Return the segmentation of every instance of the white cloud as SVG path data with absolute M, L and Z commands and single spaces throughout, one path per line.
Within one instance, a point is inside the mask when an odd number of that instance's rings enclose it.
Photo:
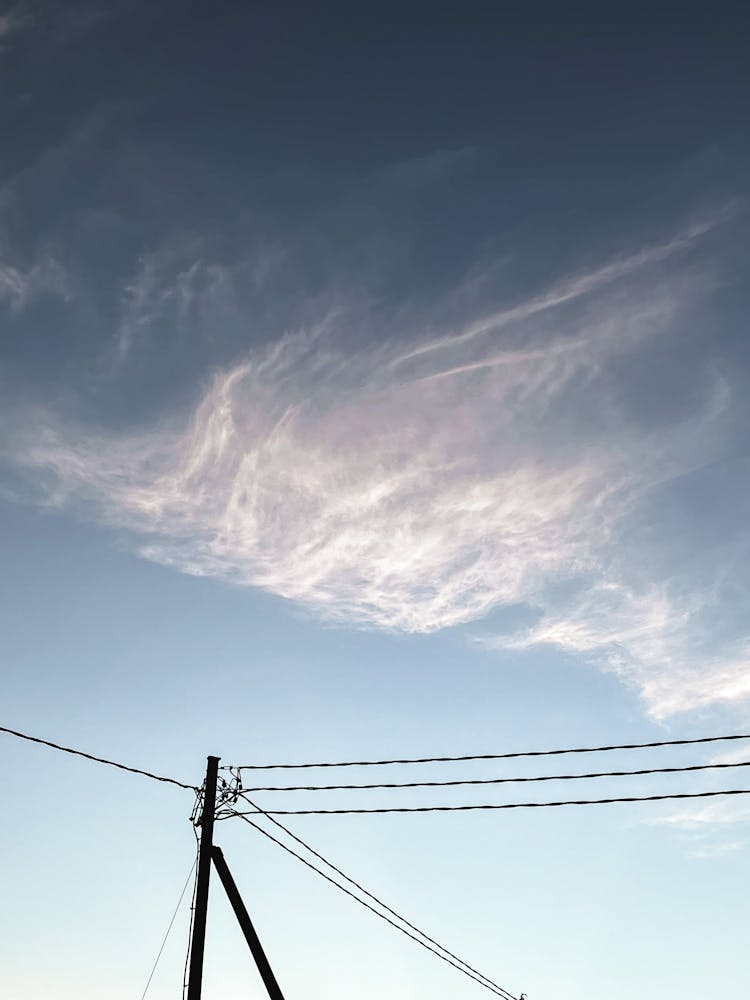
M 737 823 L 750 821 L 750 797 L 738 796 L 709 800 L 706 804 L 681 807 L 665 816 L 649 820 L 649 825 L 663 825 L 676 827 L 687 830 L 699 831 L 722 826 L 732 826 Z
M 0 298 L 8 298 L 14 305 L 24 301 L 27 295 L 28 289 L 28 281 L 25 275 L 16 268 L 6 264 L 0 264 Z
M 711 763 L 733 764 L 750 760 L 750 740 L 746 741 L 742 741 L 731 750 L 716 755 L 711 758 Z
M 545 645 L 555 646 L 569 654 L 591 659 L 636 687 L 657 719 L 713 704 L 750 699 L 750 643 L 744 642 L 722 649 L 722 655 L 705 654 L 704 615 L 710 612 L 710 596 L 699 591 L 679 598 L 670 592 L 669 584 L 645 585 L 637 591 L 619 581 L 597 581 L 560 608 L 543 614 L 535 625 L 523 633 L 489 640 L 487 644 L 502 648 L 526 650 Z
M 643 821 L 646 825 L 667 827 L 678 831 L 683 837 L 689 855 L 694 858 L 708 859 L 722 856 L 744 848 L 748 843 L 747 826 L 750 822 L 750 793 L 681 803 L 661 816 Z M 709 762 L 733 765 L 750 761 L 750 741 L 742 741 L 732 749 L 712 756 Z M 721 787 L 741 789 L 750 787 L 750 769 L 741 768 L 733 771 L 715 772 L 721 775 Z M 705 787 L 701 782 L 694 790 L 701 791 Z
M 719 858 L 747 847 L 747 825 L 750 821 L 750 794 L 708 800 L 701 804 L 686 804 L 663 816 L 645 821 L 645 825 L 667 827 L 678 832 L 682 838 L 689 856 L 701 860 Z
M 656 716 L 750 694 L 746 655 L 742 649 L 701 669 L 684 654 L 700 598 L 677 602 L 667 587 L 654 583 L 639 590 L 611 574 L 620 523 L 652 486 L 699 463 L 727 404 L 725 386 L 716 379 L 707 402 L 686 419 L 652 430 L 623 418 L 608 391 L 608 379 L 621 360 L 651 338 L 676 335 L 707 284 L 674 260 L 709 228 L 697 226 L 667 242 L 568 280 L 526 301 L 437 335 L 397 330 L 389 343 L 347 350 L 340 315 L 326 317 L 316 329 L 291 334 L 215 377 L 186 427 L 152 429 L 129 435 L 95 434 L 45 415 L 17 436 L 12 447 L 15 462 L 35 474 L 54 475 L 47 501 L 93 500 L 105 520 L 143 536 L 141 554 L 180 569 L 268 589 L 328 617 L 420 633 L 475 620 L 496 606 L 526 602 L 542 607 L 542 617 L 529 633 L 496 641 L 520 649 L 547 643 L 596 660 L 638 687 Z M 583 577 L 601 580 L 566 608 L 544 605 L 551 583 Z M 158 293 L 147 281 L 132 290 L 132 317 L 159 304 Z
M 64 299 L 71 295 L 66 273 L 57 260 L 47 256 L 25 271 L 0 260 L 0 301 L 6 299 L 13 310 L 20 310 L 36 295 L 44 293 L 54 294 Z
M 689 853 L 690 857 L 697 859 L 712 859 L 725 856 L 736 852 L 745 848 L 747 844 L 747 840 L 742 838 L 726 839 L 703 841 L 695 844 L 690 848 Z

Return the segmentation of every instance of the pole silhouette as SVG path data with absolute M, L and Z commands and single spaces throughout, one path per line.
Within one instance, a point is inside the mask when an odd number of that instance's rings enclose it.
M 190 954 L 190 963 L 187 1000 L 201 1000 L 202 978 L 212 849 L 219 757 L 208 756 L 202 813 L 200 821 L 201 832 L 196 889 L 195 906 Z

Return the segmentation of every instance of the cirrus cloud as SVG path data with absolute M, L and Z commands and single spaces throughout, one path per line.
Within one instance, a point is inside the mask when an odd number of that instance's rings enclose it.
M 652 489 L 706 460 L 730 401 L 724 380 L 707 373 L 704 394 L 691 411 L 653 426 L 624 417 L 612 381 L 633 354 L 661 338 L 678 338 L 715 279 L 683 261 L 712 226 L 701 224 L 663 242 L 567 279 L 527 299 L 436 333 L 436 316 L 420 330 L 395 330 L 390 340 L 362 348 L 347 346 L 345 311 L 326 315 L 316 327 L 287 335 L 216 375 L 186 423 L 119 434 L 74 427 L 42 412 L 15 432 L 7 448 L 15 465 L 45 484 L 47 504 L 92 501 L 103 520 L 137 535 L 140 554 L 182 570 L 266 589 L 334 620 L 422 633 L 476 620 L 497 606 L 526 603 L 539 609 L 539 622 L 523 635 L 500 636 L 488 644 L 518 650 L 548 644 L 602 663 L 636 686 L 656 716 L 750 694 L 746 654 L 740 647 L 698 670 L 679 661 L 701 603 L 698 595 L 677 605 L 658 581 L 635 591 L 626 578 L 612 577 L 622 525 Z M 550 587 L 563 580 L 588 580 L 574 602 L 549 604 Z

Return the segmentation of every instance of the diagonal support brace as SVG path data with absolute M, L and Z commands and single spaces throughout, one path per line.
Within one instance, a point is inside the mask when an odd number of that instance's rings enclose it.
M 213 862 L 242 930 L 267 991 L 271 1000 L 286 1000 L 278 984 L 258 937 L 246 908 L 231 874 L 220 848 L 214 845 L 211 854 Z

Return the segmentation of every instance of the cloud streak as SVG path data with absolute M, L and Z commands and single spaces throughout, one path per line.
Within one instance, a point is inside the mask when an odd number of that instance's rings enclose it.
M 512 324 L 521 322 L 576 301 L 649 266 L 658 264 L 682 250 L 688 249 L 702 236 L 709 232 L 722 220 L 718 217 L 695 224 L 668 241 L 648 247 L 628 256 L 607 263 L 600 267 L 560 282 L 538 296 L 507 309 L 500 310 L 469 325 L 459 332 L 421 344 L 393 361 L 398 365 L 427 353 L 445 350 L 497 331 Z
M 612 574 L 612 555 L 621 525 L 651 488 L 703 460 L 704 446 L 727 406 L 725 387 L 717 380 L 703 405 L 688 417 L 651 430 L 623 419 L 611 392 L 612 371 L 641 345 L 676 335 L 707 285 L 677 260 L 711 227 L 697 226 L 660 245 L 563 281 L 539 295 L 437 335 L 398 329 L 390 341 L 365 348 L 346 348 L 345 315 L 327 315 L 317 327 L 291 334 L 215 376 L 188 423 L 127 434 L 94 433 L 41 413 L 7 446 L 14 464 L 45 485 L 47 503 L 93 502 L 105 521 L 139 535 L 141 555 L 184 571 L 263 588 L 332 619 L 422 633 L 476 620 L 497 606 L 525 603 L 540 608 L 540 620 L 528 633 L 493 640 L 496 645 L 519 650 L 548 644 L 601 662 L 638 688 L 656 716 L 750 694 L 746 652 L 716 661 L 708 672 L 683 672 L 677 663 L 695 613 L 689 602 L 678 606 L 656 585 L 637 591 Z M 569 607 L 545 606 L 545 595 L 560 580 L 589 580 Z M 148 285 L 149 298 L 159 302 L 166 293 Z M 134 316 L 146 307 L 134 298 Z

